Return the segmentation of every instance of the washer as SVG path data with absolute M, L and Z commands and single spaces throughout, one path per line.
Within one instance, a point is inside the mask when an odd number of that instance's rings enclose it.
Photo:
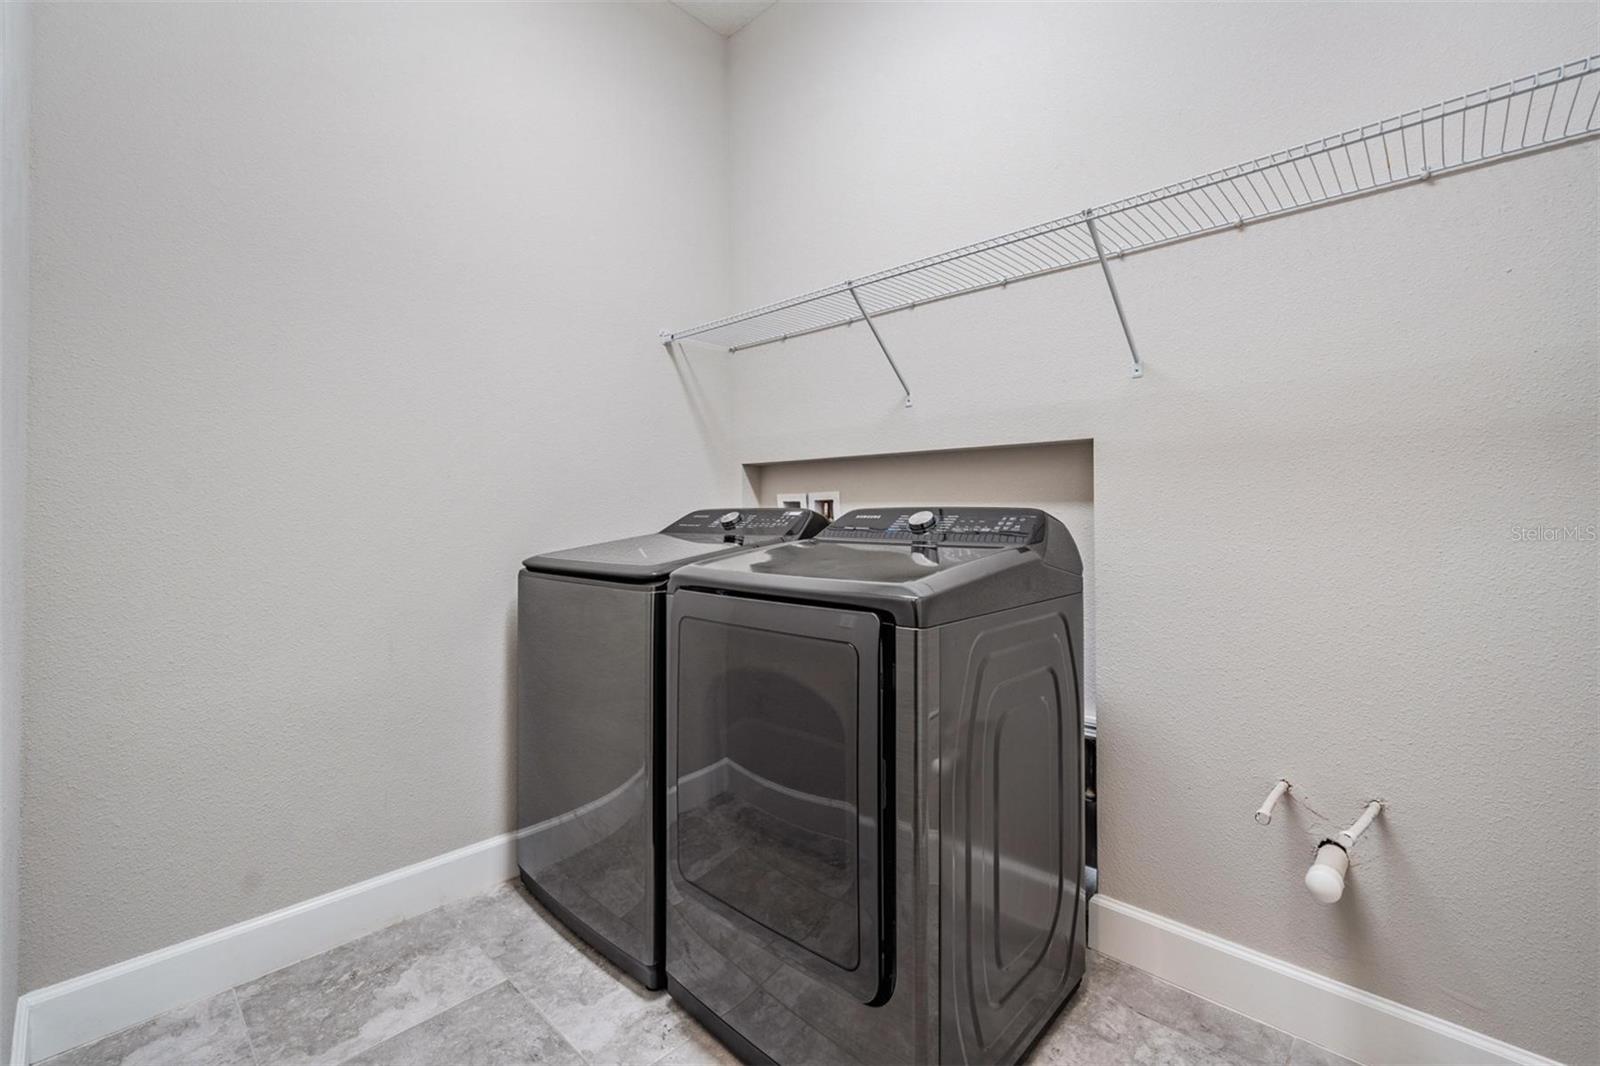
M 662 773 L 664 622 L 668 575 L 686 562 L 711 559 L 759 545 L 811 536 L 827 522 L 810 510 L 705 510 L 692 512 L 656 533 L 536 556 L 525 561 L 518 583 L 519 705 L 517 755 L 518 862 L 522 879 L 536 898 L 593 947 L 648 988 L 662 988 Z
M 682 567 L 670 579 L 667 656 L 667 976 L 671 994 L 746 1061 L 829 1063 L 1005 1063 L 1021 1059 L 1082 978 L 1085 961 L 1081 556 L 1067 528 L 1043 512 L 1021 508 L 901 508 L 850 512 L 808 542 L 777 545 Z

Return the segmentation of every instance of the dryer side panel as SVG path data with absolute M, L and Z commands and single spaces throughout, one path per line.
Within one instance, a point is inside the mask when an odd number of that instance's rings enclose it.
M 943 674 L 941 750 L 942 864 L 940 939 L 941 971 L 941 1062 L 1015 1062 L 1031 1044 L 1081 978 L 1083 970 L 1083 793 L 1081 596 L 1071 596 L 942 627 L 940 645 Z

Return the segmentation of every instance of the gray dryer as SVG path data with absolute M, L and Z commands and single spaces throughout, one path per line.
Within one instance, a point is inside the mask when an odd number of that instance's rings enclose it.
M 746 1061 L 869 1063 L 1018 1062 L 1081 980 L 1085 961 L 1081 556 L 1067 528 L 1043 512 L 1020 508 L 894 508 L 850 512 L 810 541 L 781 544 L 682 567 L 670 579 L 667 656 L 667 974 L 670 993 Z

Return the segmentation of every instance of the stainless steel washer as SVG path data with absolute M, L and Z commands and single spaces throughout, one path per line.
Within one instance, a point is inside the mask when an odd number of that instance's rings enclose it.
M 808 542 L 778 545 L 682 567 L 671 577 L 667 650 L 667 973 L 670 992 L 746 1061 L 826 1063 L 994 1063 L 1020 1060 L 1082 978 L 1085 960 L 1081 557 L 1068 530 L 1043 512 L 1019 508 L 897 509 L 851 512 Z
M 519 705 L 517 755 L 518 861 L 522 879 L 533 894 L 575 932 L 646 987 L 662 988 L 663 830 L 662 772 L 664 629 L 667 577 L 683 563 L 725 556 L 749 547 L 811 536 L 827 522 L 811 510 L 706 510 L 692 512 L 657 533 L 536 556 L 525 561 L 518 584 Z

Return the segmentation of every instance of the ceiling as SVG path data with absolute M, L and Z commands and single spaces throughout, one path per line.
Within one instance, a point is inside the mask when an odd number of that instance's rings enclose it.
M 725 37 L 729 37 L 738 32 L 771 6 L 777 0 L 670 0 L 673 4 L 697 20 Z

